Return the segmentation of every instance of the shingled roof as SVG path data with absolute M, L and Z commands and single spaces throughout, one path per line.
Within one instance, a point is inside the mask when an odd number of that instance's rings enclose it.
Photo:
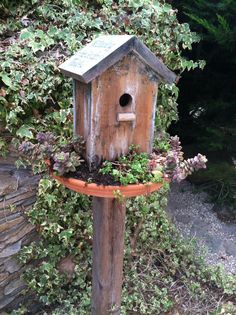
M 102 35 L 97 38 L 80 50 L 74 55 L 60 66 L 59 69 L 66 75 L 82 82 L 88 83 L 104 72 L 110 67 L 116 63 L 129 53 L 134 52 L 140 59 L 144 63 L 150 67 L 156 74 L 159 82 L 172 83 L 176 80 L 176 75 L 164 65 L 164 63 L 155 56 L 137 37 L 128 35 Z

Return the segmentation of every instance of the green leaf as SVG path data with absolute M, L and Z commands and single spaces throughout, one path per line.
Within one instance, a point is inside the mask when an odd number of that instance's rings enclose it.
M 51 207 L 54 201 L 55 203 L 57 200 L 56 196 L 51 194 L 46 194 L 45 196 L 45 200 L 48 204 L 50 208 Z
M 2 82 L 3 80 L 4 84 L 10 87 L 12 87 L 12 82 L 9 76 L 5 74 L 1 74 Z
M 22 30 L 22 31 L 20 35 L 20 40 L 24 40 L 32 38 L 34 36 L 33 33 L 30 32 L 26 29 Z
M 51 189 L 53 187 L 53 183 L 52 180 L 51 180 L 44 178 L 45 179 L 41 179 L 39 185 L 39 195 L 44 194 L 49 190 L 47 189 Z
M 22 138 L 25 138 L 23 137 L 31 139 L 33 138 L 33 134 L 31 130 L 30 131 L 31 127 L 26 125 L 23 125 L 17 130 L 16 135 Z
M 65 230 L 60 233 L 59 238 L 61 239 L 65 238 L 63 239 L 69 239 L 73 234 L 73 229 L 71 228 L 72 229 Z
M 52 265 L 49 263 L 43 262 L 41 266 L 41 270 L 44 271 L 49 272 L 47 273 L 51 272 L 52 268 Z
M 53 26 L 51 26 L 48 31 L 48 35 L 53 37 L 54 36 L 59 33 L 59 31 L 57 27 Z
M 35 42 L 30 43 L 30 45 L 29 45 L 32 49 L 34 53 L 35 53 L 40 50 L 43 51 L 45 50 L 45 47 L 40 43 L 33 41 Z

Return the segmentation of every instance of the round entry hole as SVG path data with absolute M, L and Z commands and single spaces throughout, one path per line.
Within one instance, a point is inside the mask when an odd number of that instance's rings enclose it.
M 126 93 L 124 94 L 120 97 L 119 102 L 120 106 L 124 107 L 130 105 L 132 101 L 132 96 L 129 94 Z

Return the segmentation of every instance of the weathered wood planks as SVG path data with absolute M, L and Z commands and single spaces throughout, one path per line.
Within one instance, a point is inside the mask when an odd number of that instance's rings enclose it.
M 102 160 L 107 159 L 113 160 L 123 154 L 127 154 L 130 145 L 134 144 L 139 146 L 141 152 L 151 152 L 154 132 L 155 109 L 157 94 L 157 84 L 155 74 L 142 63 L 137 56 L 131 53 L 94 80 L 92 83 L 87 84 L 75 81 L 75 97 L 74 102 L 75 114 L 74 123 L 75 133 L 83 136 L 86 141 L 86 159 L 92 165 L 97 166 Z M 122 123 L 117 120 L 117 115 L 132 113 L 135 115 L 135 119 Z M 125 94 L 130 95 L 132 100 L 125 106 L 121 106 L 119 102 L 120 97 Z
M 92 300 L 92 315 L 116 315 L 120 314 L 121 294 L 123 275 L 124 238 L 125 228 L 125 203 L 114 199 L 94 197 L 93 200 L 93 269 Z

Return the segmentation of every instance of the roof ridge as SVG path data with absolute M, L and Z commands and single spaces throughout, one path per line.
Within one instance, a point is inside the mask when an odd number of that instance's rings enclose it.
M 142 43 L 135 35 L 102 35 L 97 38 L 80 50 L 69 59 L 62 64 L 59 68 L 64 74 L 77 80 L 88 83 L 94 79 L 128 54 L 133 51 L 138 55 L 142 62 L 148 65 L 157 75 L 158 81 L 168 83 L 172 83 L 176 80 L 176 76 L 172 71 L 167 68 L 167 66 L 152 53 L 147 46 Z

